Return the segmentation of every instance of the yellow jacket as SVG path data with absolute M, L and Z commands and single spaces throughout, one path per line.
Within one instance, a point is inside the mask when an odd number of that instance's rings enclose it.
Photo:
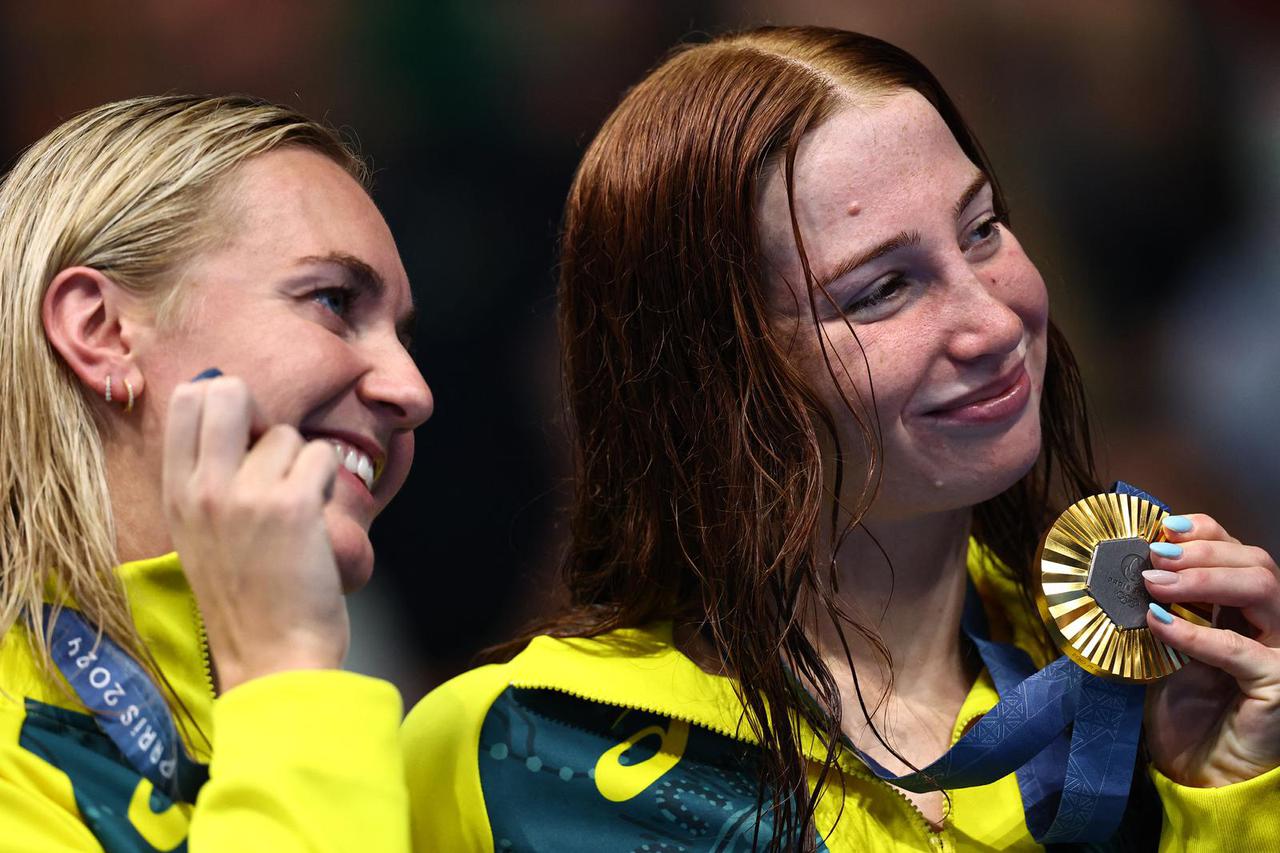
M 24 628 L 16 626 L 0 643 L 0 851 L 135 853 L 139 851 L 363 851 L 405 851 L 409 849 L 408 811 L 397 732 L 402 706 L 397 690 L 385 682 L 341 671 L 296 671 L 255 679 L 214 698 L 199 615 L 175 554 L 120 566 L 138 630 L 200 731 L 182 731 L 191 756 L 210 765 L 210 776 L 193 805 L 173 802 L 138 775 L 80 705 L 48 681 L 29 652 Z
M 414 850 L 421 851 L 739 851 L 752 850 L 756 791 L 751 769 L 752 738 L 740 722 L 742 710 L 729 679 L 705 673 L 673 646 L 669 623 L 584 639 L 537 638 L 510 662 L 475 669 L 434 690 L 410 714 L 402 729 L 413 817 Z M 840 756 L 844 779 L 828 785 L 815 819 L 825 849 L 832 851 L 1041 851 L 1027 830 L 1018 786 L 1014 774 L 989 785 L 950 791 L 953 806 L 941 831 L 935 831 L 907 799 L 848 754 Z M 1218 790 L 1180 786 L 1149 769 L 1163 812 L 1138 839 L 1137 849 L 1157 849 L 1163 852 L 1280 851 L 1280 770 Z M 1030 619 L 1013 585 L 995 574 L 981 549 L 971 548 L 970 569 L 987 608 L 993 639 L 1016 643 L 1037 657 Z M 995 706 L 998 696 L 985 670 L 965 700 L 952 732 L 953 744 L 970 721 Z M 1136 849 L 1119 843 L 1093 849 Z

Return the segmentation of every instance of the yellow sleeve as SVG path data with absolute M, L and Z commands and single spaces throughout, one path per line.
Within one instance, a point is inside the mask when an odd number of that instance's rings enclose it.
M 1236 850 L 1245 853 L 1280 850 L 1280 823 L 1275 818 L 1280 812 L 1280 767 L 1249 780 L 1217 788 L 1197 788 L 1177 784 L 1151 766 L 1150 773 L 1162 802 L 1163 816 L 1159 849 L 1160 853 L 1229 853 Z
M 401 731 L 411 808 L 413 848 L 416 853 L 494 853 L 494 844 L 480 782 L 478 753 L 481 729 L 490 706 L 509 684 L 505 665 L 492 665 L 470 671 L 442 685 L 422 699 L 408 715 Z
M 310 851 L 345 851 L 405 853 L 409 850 L 408 802 L 397 732 L 403 705 L 396 689 L 386 682 L 345 671 L 289 671 L 246 682 L 215 700 L 213 711 L 213 754 L 209 780 L 200 792 L 191 819 L 188 842 L 191 853 L 224 853 L 231 850 Z

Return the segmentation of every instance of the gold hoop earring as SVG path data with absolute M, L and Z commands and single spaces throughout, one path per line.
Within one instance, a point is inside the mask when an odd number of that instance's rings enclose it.
M 134 406 L 135 396 L 133 387 L 130 381 L 126 378 L 124 381 L 128 394 L 128 399 L 124 409 L 124 413 L 130 413 Z
M 105 383 L 105 392 L 104 394 L 105 400 L 108 404 L 112 402 L 112 378 L 110 374 L 108 374 Z

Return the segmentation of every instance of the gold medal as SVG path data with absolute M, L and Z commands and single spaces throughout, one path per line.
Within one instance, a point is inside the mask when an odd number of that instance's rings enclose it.
M 1146 614 L 1151 600 L 1140 572 L 1150 568 L 1149 543 L 1162 538 L 1161 519 L 1168 514 L 1156 504 L 1135 496 L 1110 493 L 1088 497 L 1072 505 L 1055 522 L 1042 541 L 1037 559 L 1041 572 L 1034 593 L 1040 613 L 1060 650 L 1091 674 L 1137 684 L 1153 682 L 1180 669 L 1189 658 L 1155 638 L 1146 626 Z M 1182 618 L 1204 626 L 1210 623 L 1204 614 L 1175 603 L 1167 608 Z

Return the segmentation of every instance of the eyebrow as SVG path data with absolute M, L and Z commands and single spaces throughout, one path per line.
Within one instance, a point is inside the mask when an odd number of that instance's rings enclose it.
M 970 205 L 980 192 L 990 184 L 990 179 L 985 173 L 979 172 L 971 182 L 956 204 L 953 210 L 955 218 L 959 218 L 966 208 Z
M 308 256 L 299 259 L 298 265 L 320 265 L 338 268 L 349 285 L 359 292 L 379 300 L 385 295 L 387 288 L 384 279 L 371 265 L 357 257 L 343 252 L 332 252 L 324 255 Z M 408 349 L 412 344 L 417 318 L 416 306 L 412 305 L 396 323 L 396 331 Z
M 818 288 L 825 288 L 842 277 L 862 266 L 900 249 L 918 245 L 921 239 L 919 231 L 902 231 L 868 250 L 848 258 L 835 266 L 831 272 L 817 279 Z M 990 182 L 986 174 L 979 172 L 966 188 L 953 208 L 953 215 L 957 219 Z

